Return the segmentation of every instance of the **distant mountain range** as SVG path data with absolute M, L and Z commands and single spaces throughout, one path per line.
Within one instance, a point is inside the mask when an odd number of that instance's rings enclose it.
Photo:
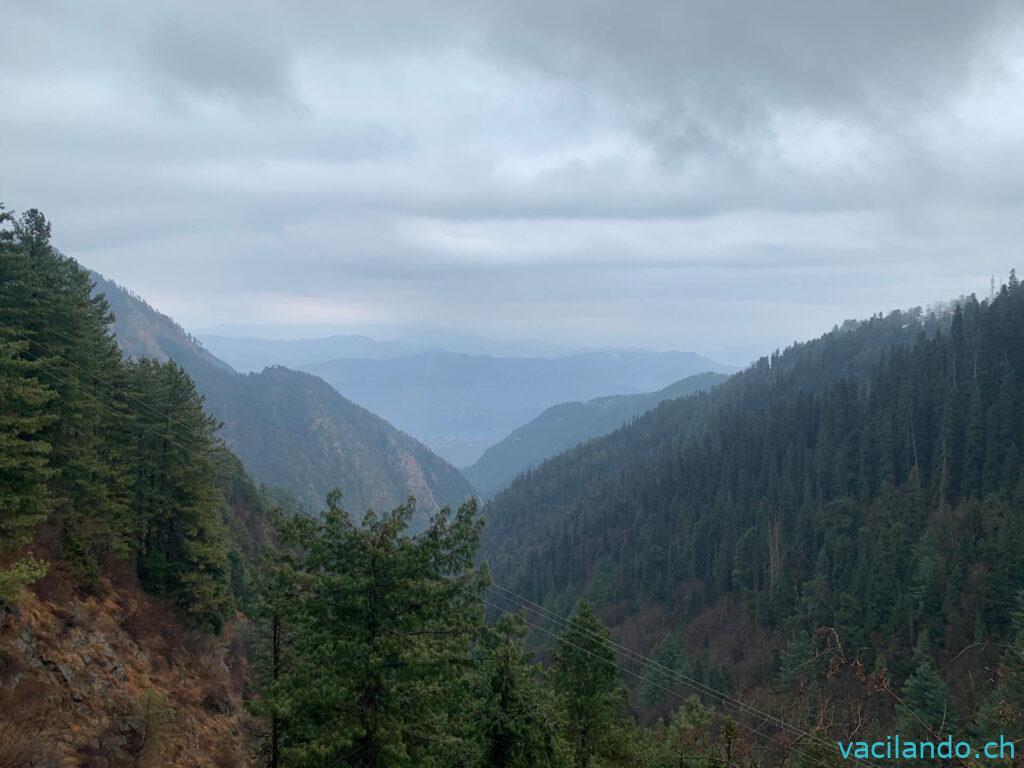
M 386 341 L 377 341 L 365 335 L 334 335 L 322 338 L 286 340 L 244 337 L 240 338 L 210 334 L 204 334 L 197 337 L 200 342 L 237 370 L 242 372 L 259 371 L 266 367 L 278 365 L 298 367 L 341 358 L 365 358 L 369 359 L 392 358 L 427 351 L 423 348 L 402 342 Z
M 250 340 L 289 341 L 302 343 L 336 337 L 359 337 L 375 340 L 385 349 L 391 344 L 400 345 L 410 352 L 445 351 L 475 355 L 488 355 L 500 357 L 550 357 L 576 353 L 589 350 L 545 341 L 516 339 L 506 340 L 489 338 L 473 334 L 415 324 L 360 324 L 356 325 L 283 323 L 262 325 L 223 325 L 201 329 L 195 335 L 216 354 L 229 361 L 233 350 L 231 342 L 235 340 Z M 300 362 L 310 364 L 340 357 L 387 357 L 391 354 L 354 354 L 342 353 L 326 357 L 312 357 Z M 281 363 L 269 354 L 256 368 Z M 268 347 L 267 352 L 278 353 L 280 348 Z
M 727 374 L 707 372 L 688 377 L 656 392 L 628 395 L 616 395 L 558 404 L 547 409 L 541 415 L 514 431 L 498 443 L 490 447 L 476 463 L 464 470 L 465 475 L 483 498 L 487 499 L 506 487 L 521 473 L 539 465 L 545 460 L 588 440 L 611 433 L 632 419 L 666 400 L 682 397 L 709 389 L 727 379 Z
M 314 375 L 281 367 L 270 368 L 259 373 L 241 374 L 211 353 L 176 323 L 118 285 L 93 272 L 97 292 L 105 294 L 116 317 L 114 331 L 125 356 L 174 360 L 192 376 L 206 400 L 207 409 L 225 424 L 220 433 L 257 481 L 289 490 L 308 508 L 321 509 L 326 494 L 336 485 L 344 490 L 346 506 L 356 515 L 368 507 L 388 509 L 415 495 L 424 517 L 445 504 L 459 504 L 474 492 L 459 472 L 418 441 L 391 426 L 388 422 L 347 399 Z
M 339 359 L 300 367 L 323 378 L 340 392 L 418 438 L 457 466 L 467 466 L 477 461 L 484 451 L 555 404 L 617 394 L 636 394 L 655 391 L 682 378 L 702 372 L 730 373 L 736 369 L 689 352 L 661 352 L 602 350 L 556 357 L 499 357 L 441 352 L 429 352 L 384 359 Z

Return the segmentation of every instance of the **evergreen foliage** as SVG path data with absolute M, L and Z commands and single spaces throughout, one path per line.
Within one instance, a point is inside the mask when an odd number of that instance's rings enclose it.
M 729 719 L 724 720 L 720 728 L 716 728 L 716 718 L 701 702 L 698 696 L 692 695 L 677 709 L 673 712 L 668 722 L 661 721 L 646 735 L 649 744 L 644 765 L 648 768 L 713 768 L 724 765 L 731 766 L 744 764 L 749 755 L 749 750 L 741 743 L 734 723 Z
M 4 489 L 0 500 L 0 563 L 12 556 L 32 539 L 35 528 L 44 520 L 53 505 L 47 482 L 50 475 L 47 466 L 47 458 L 51 445 L 41 437 L 42 430 L 53 421 L 54 416 L 46 412 L 45 407 L 53 395 L 52 391 L 31 375 L 34 364 L 21 356 L 28 345 L 13 338 L 8 330 L 0 326 L 0 402 L 4 403 L 0 418 L 0 486 Z M 29 556 L 15 560 L 5 567 L 0 565 L 0 601 L 12 601 L 20 586 L 35 580 L 45 573 L 45 565 Z
M 415 501 L 353 520 L 332 492 L 322 518 L 275 512 L 216 434 L 219 428 L 187 372 L 175 362 L 123 361 L 110 334 L 112 315 L 85 271 L 50 246 L 50 225 L 37 210 L 16 217 L 0 210 L 0 611 L 58 560 L 70 565 L 81 589 L 129 564 L 145 589 L 167 598 L 193 626 L 218 631 L 239 606 L 254 620 L 251 706 L 272 768 L 423 766 L 429 768 L 748 766 L 765 760 L 800 766 L 835 763 L 833 743 L 819 735 L 898 729 L 911 736 L 1016 734 L 1024 720 L 1024 292 L 1015 274 L 992 301 L 965 300 L 932 313 L 913 311 L 846 325 L 818 340 L 766 358 L 707 394 L 669 402 L 613 434 L 555 458 L 519 480 L 487 510 L 493 529 L 486 553 L 504 583 L 561 613 L 576 602 L 542 669 L 525 650 L 525 618 L 483 619 L 489 569 L 475 566 L 482 525 L 474 501 L 416 524 Z M 729 668 L 688 630 L 715 608 L 776 642 L 773 655 L 736 685 L 756 690 L 762 706 L 808 726 L 788 743 L 771 737 L 779 717 L 767 714 L 757 727 L 779 748 L 755 759 L 753 724 L 705 708 L 732 690 Z M 622 625 L 641 614 L 669 617 L 641 675 L 635 704 L 668 716 L 645 730 L 630 710 L 623 663 L 599 614 L 582 594 Z M 693 677 L 707 696 L 666 712 L 683 679 Z M 859 706 L 855 690 L 867 686 L 892 706 Z M 968 653 L 987 674 L 959 686 Z M 146 699 L 144 720 L 164 718 L 163 703 Z
M 666 690 L 671 690 L 677 677 L 682 676 L 692 678 L 694 671 L 687 656 L 686 649 L 676 636 L 670 633 L 660 640 L 651 651 L 649 656 L 654 663 L 645 673 L 639 684 L 639 703 L 645 707 L 653 707 L 666 698 Z
M 520 474 L 533 468 L 547 459 L 586 441 L 612 432 L 665 400 L 684 397 L 709 389 L 727 379 L 726 374 L 707 372 L 686 377 L 656 392 L 599 397 L 583 401 L 565 402 L 551 406 L 529 422 L 511 432 L 499 442 L 489 447 L 475 463 L 462 471 L 483 498 L 488 499 L 505 488 Z
M 551 684 L 566 714 L 568 739 L 573 750 L 575 768 L 590 768 L 603 760 L 621 759 L 627 754 L 629 729 L 626 687 L 617 668 L 617 654 L 610 644 L 607 630 L 586 601 L 580 601 L 570 620 L 568 629 L 559 636 L 553 654 L 551 672 Z
M 616 610 L 623 625 L 648 608 L 672 619 L 662 632 L 679 628 L 739 595 L 748 614 L 772 634 L 811 637 L 819 627 L 830 627 L 868 670 L 880 663 L 892 688 L 921 703 L 931 728 L 942 723 L 943 679 L 954 656 L 977 641 L 1008 642 L 1016 595 L 1024 586 L 1024 293 L 1015 275 L 991 300 L 964 299 L 927 313 L 915 310 L 845 325 L 820 339 L 771 355 L 706 394 L 665 403 L 607 438 L 592 441 L 551 460 L 519 480 L 487 506 L 483 554 L 498 582 L 546 606 L 575 591 Z M 946 729 L 966 728 L 977 705 L 969 685 L 952 687 L 946 706 Z M 760 683 L 784 682 L 777 659 L 758 674 Z M 928 638 L 927 660 L 913 651 L 925 634 Z
M 1017 606 L 1013 616 L 1013 629 L 1007 642 L 1003 647 L 999 663 L 995 669 L 995 684 L 981 708 L 975 732 L 987 738 L 998 733 L 1020 733 L 1024 725 L 1024 590 L 1017 596 Z
M 95 582 L 108 559 L 134 562 L 145 588 L 170 598 L 195 625 L 218 630 L 232 610 L 231 551 L 236 549 L 225 528 L 231 497 L 240 489 L 225 485 L 216 465 L 227 454 L 214 434 L 219 425 L 204 413 L 202 400 L 188 376 L 177 365 L 147 360 L 126 364 L 109 330 L 113 319 L 104 296 L 95 294 L 89 273 L 51 247 L 49 222 L 33 209 L 18 218 L 0 208 L 0 391 L 3 403 L 0 424 L 0 588 L 10 602 L 20 587 L 45 573 L 45 558 L 57 557 L 67 562 L 85 587 Z M 240 587 L 246 579 L 237 573 L 233 584 Z
M 477 765 L 481 768 L 528 768 L 535 766 L 567 767 L 571 756 L 563 732 L 563 725 L 557 702 L 550 687 L 544 684 L 544 674 L 539 665 L 532 665 L 528 654 L 523 647 L 526 629 L 521 616 L 505 614 L 484 634 L 481 644 L 477 687 L 473 692 L 481 710 L 475 730 L 479 733 L 482 744 Z
M 218 631 L 231 606 L 228 579 L 228 543 L 220 512 L 225 500 L 215 483 L 214 459 L 220 443 L 214 434 L 220 425 L 203 411 L 203 402 L 189 376 L 173 362 L 162 363 L 144 359 L 130 366 L 136 403 L 140 404 L 135 441 L 137 453 L 132 512 L 140 531 L 139 576 L 144 586 L 154 593 L 166 595 L 191 614 L 194 622 Z
M 904 706 L 901 710 L 899 720 L 901 734 L 921 738 L 927 738 L 932 735 L 941 736 L 948 732 L 950 725 L 955 722 L 950 690 L 937 667 L 927 641 L 927 636 L 923 635 L 915 653 L 916 666 L 913 673 L 906 681 L 904 688 Z
M 442 509 L 415 538 L 404 534 L 415 510 L 413 501 L 381 515 L 370 510 L 357 526 L 340 506 L 341 492 L 331 493 L 323 519 L 291 518 L 281 528 L 286 546 L 266 585 L 274 590 L 262 599 L 281 626 L 291 627 L 287 657 L 279 660 L 255 709 L 273 718 L 277 732 L 271 760 L 290 766 L 318 766 L 334 762 L 362 766 L 452 765 L 455 755 L 465 759 L 468 749 L 458 738 L 465 701 L 455 694 L 465 687 L 471 642 L 482 629 L 483 615 L 480 594 L 487 582 L 486 572 L 472 569 L 480 525 L 473 502 L 465 504 L 453 515 Z
M 40 413 L 47 425 L 36 433 L 47 445 L 48 490 L 52 503 L 51 512 L 65 540 L 65 551 L 84 576 L 95 577 L 100 553 L 112 553 L 123 556 L 129 552 L 132 527 L 128 507 L 130 481 L 126 471 L 130 416 L 123 397 L 127 376 L 115 343 L 105 331 L 111 319 L 103 297 L 91 297 L 91 283 L 86 272 L 49 245 L 50 225 L 38 210 L 31 210 L 9 221 L 13 226 L 5 234 L 0 275 L 0 327 L 23 344 L 18 357 L 33 364 L 32 378 L 54 393 Z

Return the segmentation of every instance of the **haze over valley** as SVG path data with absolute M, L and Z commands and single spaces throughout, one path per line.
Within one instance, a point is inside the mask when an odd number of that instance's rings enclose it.
M 503 341 L 417 328 L 383 329 L 379 331 L 405 339 L 429 339 L 439 346 L 430 349 L 405 340 L 378 341 L 364 335 L 336 334 L 320 338 L 264 339 L 199 333 L 198 338 L 213 352 L 242 370 L 258 371 L 267 366 L 286 365 L 320 376 L 344 395 L 387 419 L 457 466 L 466 467 L 475 462 L 487 449 L 552 405 L 610 395 L 648 393 L 696 373 L 739 370 L 692 353 L 678 352 L 657 353 L 633 349 L 576 350 L 520 340 Z M 287 327 L 276 330 L 278 334 L 290 332 Z M 264 333 L 273 334 L 274 328 L 264 328 Z

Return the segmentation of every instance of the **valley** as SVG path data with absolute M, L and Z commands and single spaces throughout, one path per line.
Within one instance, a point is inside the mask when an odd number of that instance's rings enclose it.
M 635 3 L 546 2 L 134 2 L 6 2 L 0 27 L 0 716 L 0 768 L 1024 768 L 1024 286 L 1018 272 L 1024 231 L 1024 3 L 639 0 Z
M 402 703 L 431 691 L 427 719 L 445 716 L 452 741 L 438 753 L 426 743 L 414 749 L 454 760 L 484 747 L 474 721 L 523 716 L 524 748 L 548 765 L 584 748 L 600 754 L 658 755 L 672 729 L 697 721 L 752 731 L 747 700 L 777 723 L 770 744 L 811 728 L 817 743 L 848 732 L 843 712 L 870 705 L 872 734 L 1011 731 L 1024 706 L 1017 668 L 1024 594 L 1024 459 L 1019 444 L 1024 360 L 1024 292 L 1014 272 L 997 293 L 844 322 L 818 338 L 763 357 L 739 373 L 700 372 L 651 393 L 613 395 L 554 405 L 495 445 L 467 472 L 481 490 L 423 445 L 311 374 L 277 365 L 240 374 L 142 299 L 50 248 L 45 219 L 31 211 L 14 223 L 3 258 L 3 372 L 9 433 L 4 444 L 6 568 L 0 572 L 5 702 L 21 701 L 31 689 L 82 714 L 61 748 L 43 749 L 57 724 L 31 708 L 0 722 L 0 757 L 9 761 L 61 754 L 105 764 L 158 760 L 172 749 L 240 761 L 257 744 L 304 750 L 337 739 L 372 750 L 412 715 Z M 555 380 L 586 388 L 613 371 L 632 370 L 622 387 L 641 387 L 686 365 L 713 365 L 685 354 L 600 353 L 509 361 L 441 353 L 405 355 L 386 362 L 385 390 L 418 404 L 449 386 L 456 401 L 502 377 L 553 397 Z M 285 720 L 281 714 L 310 678 L 381 696 L 376 731 L 361 725 L 305 733 L 334 700 L 324 688 Z M 582 748 L 552 717 L 588 703 L 612 741 Z M 161 655 L 185 670 L 221 666 L 191 689 L 165 672 Z M 509 685 L 526 709 L 495 712 L 483 690 Z M 369 383 L 368 357 L 320 364 L 326 373 L 351 369 Z M 757 739 L 707 743 L 706 755 L 734 748 L 749 762 Z M 810 693 L 827 696 L 816 725 L 799 715 Z M 452 666 L 467 647 L 477 660 L 469 673 Z M 448 371 L 429 389 L 415 370 Z M 184 746 L 194 727 L 213 739 Z M 37 741 L 14 738 L 25 727 L 37 729 Z M 277 736 L 242 737 L 253 726 Z M 70 428 L 85 439 L 61 443 Z
M 96 291 L 105 295 L 116 317 L 112 330 L 126 357 L 175 361 L 193 377 L 212 414 L 224 423 L 220 433 L 259 482 L 292 493 L 297 504 L 312 511 L 320 510 L 327 494 L 336 484 L 344 487 L 348 499 L 358 508 L 391 508 L 415 495 L 424 513 L 418 525 L 444 505 L 458 505 L 474 493 L 461 474 L 425 446 L 344 397 L 314 376 L 280 366 L 242 375 L 214 356 L 170 319 L 115 284 L 95 274 Z
M 206 336 L 214 351 L 221 348 L 242 365 L 259 369 L 274 365 L 288 365 L 323 378 L 340 393 L 381 416 L 400 429 L 417 438 L 454 465 L 465 467 L 477 461 L 483 452 L 552 405 L 619 394 L 638 394 L 659 390 L 683 378 L 704 372 L 732 372 L 736 369 L 692 353 L 631 350 L 568 351 L 557 356 L 476 354 L 446 350 L 416 350 L 405 342 L 379 342 L 368 337 L 337 335 L 318 339 L 268 340 Z M 498 350 L 523 351 L 527 343 L 480 340 L 475 345 Z M 457 348 L 466 341 L 446 339 Z

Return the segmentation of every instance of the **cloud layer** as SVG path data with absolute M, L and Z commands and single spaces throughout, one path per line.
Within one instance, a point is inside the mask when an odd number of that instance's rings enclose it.
M 54 220 L 58 244 L 81 261 L 132 287 L 192 328 L 227 322 L 420 322 L 581 344 L 623 344 L 690 349 L 734 362 L 825 329 L 838 319 L 984 289 L 1019 259 L 1024 222 L 1024 16 L 1021 4 L 912 1 L 887 3 L 523 2 L 183 3 L 161 10 L 144 3 L 34 3 L 7 10 L 0 34 L 0 198 L 13 208 L 40 207 Z

